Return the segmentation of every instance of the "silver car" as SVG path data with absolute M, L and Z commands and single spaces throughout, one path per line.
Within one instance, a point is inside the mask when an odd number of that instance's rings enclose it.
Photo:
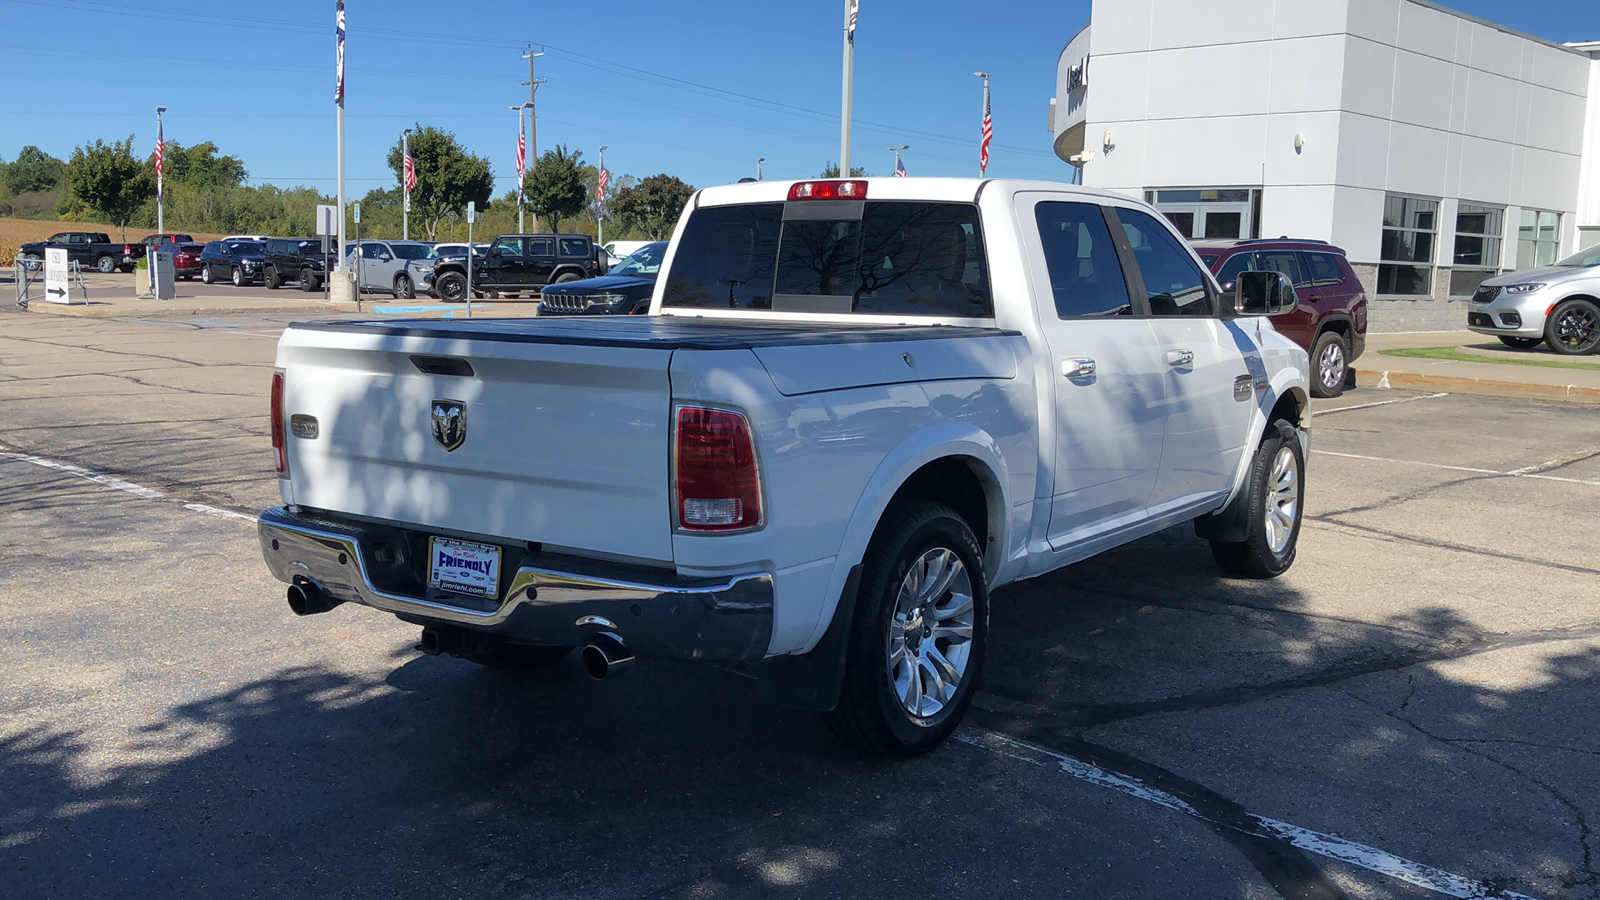
M 1547 267 L 1517 271 L 1485 280 L 1469 300 L 1468 329 L 1478 333 L 1497 336 L 1506 345 L 1520 349 L 1531 349 L 1544 342 L 1557 353 L 1574 355 L 1595 353 L 1600 346 L 1600 246 L 1594 246 Z
M 426 243 L 413 241 L 363 239 L 359 242 L 361 291 L 387 293 L 397 297 L 410 296 L 411 287 L 408 276 L 404 274 L 408 261 L 426 259 L 432 253 L 432 247 Z M 357 269 L 354 250 L 347 250 L 346 267 Z

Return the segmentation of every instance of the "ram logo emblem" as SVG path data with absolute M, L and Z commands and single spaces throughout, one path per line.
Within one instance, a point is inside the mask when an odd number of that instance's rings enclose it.
M 465 405 L 463 401 L 446 399 L 435 399 L 432 404 L 432 434 L 435 441 L 447 451 L 452 451 L 463 445 L 466 435 L 466 422 Z

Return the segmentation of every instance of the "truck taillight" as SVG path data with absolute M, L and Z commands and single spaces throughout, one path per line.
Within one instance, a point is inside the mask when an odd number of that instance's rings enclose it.
M 684 406 L 677 410 L 674 491 L 677 525 L 682 530 L 700 532 L 727 532 L 751 529 L 762 525 L 763 515 L 758 467 L 748 422 L 744 415 L 730 411 Z
M 286 453 L 285 432 L 284 397 L 285 376 L 283 370 L 275 370 L 272 378 L 270 407 L 271 423 L 271 437 L 276 460 L 275 470 L 280 478 L 288 478 L 288 465 Z

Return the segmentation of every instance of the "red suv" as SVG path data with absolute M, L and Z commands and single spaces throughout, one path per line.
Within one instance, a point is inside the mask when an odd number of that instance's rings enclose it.
M 1196 240 L 1192 245 L 1226 291 L 1231 290 L 1239 272 L 1253 270 L 1281 272 L 1293 282 L 1300 302 L 1297 313 L 1273 319 L 1277 330 L 1299 343 L 1309 352 L 1312 365 L 1311 390 L 1316 397 L 1338 397 L 1345 387 L 1349 365 L 1363 353 L 1367 326 L 1368 298 L 1341 249 L 1317 240 L 1280 238 L 1248 240 Z

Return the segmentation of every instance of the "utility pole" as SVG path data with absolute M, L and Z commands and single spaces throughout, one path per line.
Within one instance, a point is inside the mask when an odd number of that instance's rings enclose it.
M 529 81 L 522 83 L 530 87 L 530 97 L 528 103 L 528 108 L 530 112 L 530 136 L 529 145 L 531 168 L 536 168 L 538 158 L 537 139 L 536 111 L 535 107 L 537 87 L 548 79 L 535 79 L 534 74 L 534 60 L 544 55 L 544 50 L 534 53 L 529 45 L 522 55 L 528 61 L 529 73 Z
M 340 277 L 329 281 L 338 288 L 330 287 L 330 299 L 337 301 L 350 299 L 348 291 L 359 299 L 359 292 L 344 274 L 347 270 L 345 263 L 346 209 L 345 145 L 345 5 L 344 0 L 337 0 L 336 10 L 336 129 L 337 163 L 337 235 L 335 272 L 340 273 Z
M 854 38 L 858 6 L 858 0 L 845 0 L 845 28 L 843 56 L 842 103 L 841 131 L 840 178 L 851 178 L 850 154 L 851 142 L 853 79 Z

